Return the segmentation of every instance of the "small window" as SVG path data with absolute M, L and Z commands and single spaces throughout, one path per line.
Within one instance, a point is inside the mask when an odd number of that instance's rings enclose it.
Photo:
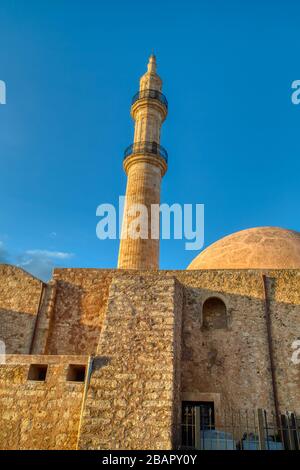
M 203 312 L 202 327 L 204 329 L 223 329 L 227 328 L 227 311 L 226 306 L 223 301 L 219 298 L 215 297 L 211 297 L 204 302 L 203 307 L 202 314 Z
M 215 429 L 215 415 L 214 402 L 190 401 L 182 402 L 182 410 L 183 424 L 188 423 L 192 421 L 194 424 L 195 420 L 196 409 L 198 408 L 200 412 L 199 411 L 200 425 L 200 429 Z
M 46 380 L 48 365 L 42 364 L 31 364 L 29 369 L 28 376 L 28 380 L 35 381 L 41 381 L 41 382 Z
M 67 381 L 76 382 L 84 382 L 85 380 L 86 366 L 84 365 L 78 365 L 70 364 L 68 369 L 67 376 Z
M 204 402 L 188 401 L 182 403 L 182 445 L 195 448 L 196 442 L 197 429 L 205 432 L 202 435 L 203 439 L 202 444 L 202 449 L 212 449 L 211 439 L 209 435 L 215 428 L 215 417 L 214 402 Z M 198 436 L 200 436 L 199 432 Z

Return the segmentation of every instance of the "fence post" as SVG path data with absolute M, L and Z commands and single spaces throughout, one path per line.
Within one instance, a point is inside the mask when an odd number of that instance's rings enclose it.
M 196 450 L 200 450 L 201 448 L 201 434 L 200 430 L 201 426 L 200 413 L 200 408 L 201 407 L 197 406 L 195 408 L 195 448 Z
M 287 415 L 283 414 L 281 414 L 281 426 L 283 439 L 284 447 L 285 450 L 292 450 L 291 448 L 290 433 L 288 419 Z
M 262 409 L 258 409 L 257 411 L 258 421 L 258 426 L 259 442 L 259 446 L 260 450 L 264 450 L 266 449 L 265 440 L 264 418 L 264 413 Z
M 296 442 L 295 437 L 297 438 L 295 431 L 295 427 L 296 425 L 295 421 L 294 416 L 292 413 L 286 412 L 285 418 L 286 430 L 286 449 L 291 450 L 296 450 L 297 440 Z
M 295 430 L 295 422 L 293 414 L 291 413 L 287 418 L 288 423 L 289 435 L 290 446 L 290 450 L 296 450 Z
M 300 428 L 299 424 L 300 422 L 295 412 L 291 415 L 293 416 L 293 420 L 295 429 L 295 438 L 296 450 L 300 450 Z

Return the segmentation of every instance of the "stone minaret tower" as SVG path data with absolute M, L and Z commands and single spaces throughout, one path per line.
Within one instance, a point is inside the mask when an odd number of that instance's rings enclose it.
M 122 238 L 120 244 L 118 264 L 118 268 L 129 269 L 159 269 L 159 229 L 158 225 L 156 238 L 151 237 L 151 204 L 160 204 L 160 192 L 161 180 L 167 169 L 167 152 L 160 144 L 160 134 L 161 126 L 167 115 L 167 100 L 161 92 L 162 82 L 156 71 L 156 62 L 155 55 L 150 55 L 147 72 L 140 78 L 140 91 L 132 98 L 131 115 L 135 121 L 134 142 L 125 152 L 123 166 L 128 178 L 127 183 L 122 232 Z M 137 218 L 135 204 L 142 204 L 148 208 L 147 225 L 148 238 L 144 233 L 139 237 L 128 237 L 128 229 L 133 220 Z

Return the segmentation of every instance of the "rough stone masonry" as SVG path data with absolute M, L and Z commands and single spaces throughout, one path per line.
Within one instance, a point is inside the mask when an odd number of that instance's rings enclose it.
M 291 363 L 292 341 L 299 336 L 300 295 L 298 270 L 277 270 L 267 272 L 268 286 L 266 293 L 261 270 L 141 271 L 83 269 L 56 269 L 50 283 L 44 284 L 16 267 L 0 265 L 0 336 L 7 345 L 7 361 L 0 369 L 0 448 L 103 449 L 174 449 L 180 444 L 181 401 L 214 401 L 216 420 L 224 407 L 239 409 L 259 407 L 274 411 L 274 393 L 271 374 L 266 319 L 266 294 L 270 311 L 277 389 L 280 409 L 300 411 L 300 367 Z M 48 365 L 45 380 L 34 380 L 28 376 L 31 365 Z M 74 381 L 67 377 L 71 365 L 85 366 L 85 381 Z M 205 308 L 209 299 L 219 299 L 226 307 L 220 312 Z M 220 314 L 224 316 L 225 321 L 219 322 Z

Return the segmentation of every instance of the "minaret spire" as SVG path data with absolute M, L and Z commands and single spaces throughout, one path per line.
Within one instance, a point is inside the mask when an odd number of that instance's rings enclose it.
M 156 56 L 152 53 L 149 58 L 149 60 L 147 68 L 149 73 L 157 74 L 156 73 Z
M 134 143 L 127 148 L 125 152 L 123 165 L 127 176 L 127 185 L 122 230 L 122 237 L 119 252 L 118 267 L 126 269 L 159 269 L 159 237 L 154 238 L 151 229 L 151 206 L 160 204 L 160 191 L 161 181 L 167 169 L 167 152 L 160 144 L 160 136 L 161 126 L 167 115 L 168 102 L 161 92 L 162 82 L 156 71 L 156 61 L 155 54 L 150 55 L 146 73 L 141 77 L 139 92 L 132 98 L 131 115 L 135 121 Z M 147 208 L 147 237 L 144 232 L 132 239 L 128 234 L 132 221 L 136 218 L 136 214 L 131 209 L 139 204 Z

